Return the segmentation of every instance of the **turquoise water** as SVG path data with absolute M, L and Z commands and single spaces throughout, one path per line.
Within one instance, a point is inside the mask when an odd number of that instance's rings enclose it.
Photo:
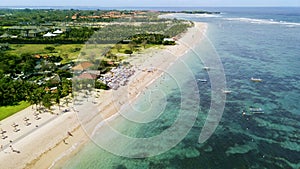
M 207 116 L 211 101 L 211 82 L 205 83 L 194 80 L 201 78 L 209 79 L 209 75 L 203 69 L 203 64 L 199 58 L 211 52 L 206 46 L 208 43 L 207 39 L 198 45 L 194 51 L 189 53 L 181 60 L 169 69 L 165 75 L 148 88 L 134 106 L 135 109 L 123 109 L 137 115 L 140 121 L 147 119 L 152 116 L 139 116 L 145 109 L 149 113 L 155 113 L 160 117 L 153 121 L 145 123 L 136 123 L 120 117 L 109 123 L 113 128 L 124 135 L 138 138 L 151 137 L 161 134 L 170 127 L 180 116 L 180 110 L 184 110 L 182 116 L 183 130 L 191 125 L 191 130 L 185 131 L 187 135 L 174 147 L 159 155 L 146 158 L 139 158 L 135 159 L 117 156 L 104 150 L 95 143 L 102 139 L 111 141 L 111 146 L 127 145 L 121 151 L 126 152 L 139 153 L 144 149 L 155 149 L 159 144 L 161 149 L 177 138 L 161 140 L 153 144 L 153 147 L 145 147 L 116 141 L 108 131 L 100 128 L 94 138 L 94 142 L 89 143 L 63 167 L 68 169 L 99 168 L 200 168 L 206 169 L 259 168 L 282 168 L 286 169 L 291 168 L 300 169 L 300 161 L 300 77 L 300 10 L 296 8 L 225 8 L 219 10 L 224 12 L 220 16 L 211 18 L 180 16 L 186 19 L 205 22 L 209 24 L 207 35 L 222 60 L 227 81 L 227 88 L 233 92 L 227 96 L 226 106 L 221 120 L 214 134 L 204 143 L 198 143 L 198 138 Z M 262 108 L 264 114 L 252 114 L 249 107 Z M 262 78 L 263 82 L 257 83 L 251 82 L 250 77 Z M 181 106 L 182 101 L 187 106 Z M 195 99 L 195 96 L 199 96 L 199 100 Z M 193 114 L 197 115 L 195 120 Z

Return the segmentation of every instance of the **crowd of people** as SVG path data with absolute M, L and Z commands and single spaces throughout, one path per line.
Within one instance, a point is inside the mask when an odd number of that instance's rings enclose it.
M 121 86 L 123 86 L 127 84 L 129 77 L 131 77 L 135 72 L 134 68 L 130 65 L 124 65 L 112 69 L 112 70 L 101 77 L 98 79 L 107 85 L 112 89 L 116 90 L 117 89 Z

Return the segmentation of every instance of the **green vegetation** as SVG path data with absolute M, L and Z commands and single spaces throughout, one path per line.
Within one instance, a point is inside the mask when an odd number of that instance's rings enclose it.
M 125 21 L 132 20 L 132 19 L 136 22 L 149 21 L 149 20 L 153 21 L 157 21 L 161 20 L 157 18 L 158 13 L 150 13 L 147 11 L 137 11 L 125 10 L 121 11 L 107 10 L 79 10 L 75 9 L 67 10 L 45 9 L 21 9 L 17 10 L 13 9 L 1 9 L 0 14 L 2 21 L 0 24 L 2 26 L 28 25 L 53 25 L 56 23 L 63 23 L 75 21 L 80 23 L 91 22 L 110 22 L 118 20 Z
M 36 54 L 44 56 L 48 55 L 61 56 L 63 59 L 62 63 L 66 63 L 71 61 L 77 58 L 80 53 L 80 51 L 83 46 L 82 44 L 66 44 L 62 45 L 58 44 L 12 44 L 8 47 L 10 47 L 10 50 L 8 50 L 5 52 L 11 54 L 15 55 L 20 54 L 25 52 L 30 54 L 32 55 L 36 55 Z M 45 49 L 48 47 L 53 47 L 55 48 L 53 52 L 52 50 L 52 53 L 48 50 Z
M 102 89 L 107 90 L 108 88 L 108 86 L 101 82 L 97 81 L 95 81 L 95 88 L 98 89 Z
M 82 44 L 88 40 L 98 28 L 78 27 L 74 27 L 64 28 L 66 29 L 64 33 L 65 34 L 56 34 L 55 36 L 49 37 L 44 37 L 44 35 L 48 32 L 53 32 L 56 30 L 51 27 L 43 26 L 34 26 L 28 27 L 24 26 L 22 27 L 12 27 L 7 29 L 5 33 L 7 33 L 2 35 L 2 38 L 0 38 L 0 43 L 21 44 Z M 59 29 L 63 29 L 63 27 L 59 27 Z M 17 36 L 12 38 L 13 34 L 15 36 Z
M 173 20 L 161 19 L 157 17 L 160 13 L 144 11 L 103 11 L 99 10 L 95 11 L 87 10 L 82 11 L 76 10 L 36 10 L 26 9 L 22 10 L 4 9 L 0 9 L 0 116 L 0 120 L 10 115 L 31 105 L 41 106 L 51 110 L 51 106 L 60 103 L 60 99 L 69 95 L 72 91 L 72 77 L 74 72 L 71 68 L 75 66 L 74 60 L 79 57 L 82 60 L 90 62 L 94 71 L 103 74 L 109 71 L 114 67 L 118 66 L 122 62 L 124 58 L 129 57 L 134 53 L 150 47 L 160 47 L 163 45 L 173 45 L 176 43 L 172 40 L 164 40 L 174 37 L 187 30 L 192 24 L 191 22 L 174 19 Z M 88 88 L 88 84 L 92 81 L 96 89 L 108 89 L 107 85 L 96 79 L 83 79 L 81 84 L 79 90 Z
M 22 101 L 16 105 L 10 106 L 4 106 L 0 107 L 0 121 L 24 109 L 30 106 L 30 103 L 23 101 Z

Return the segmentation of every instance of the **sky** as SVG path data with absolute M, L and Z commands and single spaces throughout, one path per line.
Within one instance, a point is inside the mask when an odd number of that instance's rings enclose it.
M 295 6 L 300 7 L 300 0 L 0 0 L 0 6 L 86 6 L 109 7 L 209 7 L 238 6 L 248 7 L 251 6 L 281 6 L 279 7 L 286 6 Z

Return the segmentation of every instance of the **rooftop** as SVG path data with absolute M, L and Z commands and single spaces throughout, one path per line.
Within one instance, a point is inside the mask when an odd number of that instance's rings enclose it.
M 94 65 L 95 64 L 90 63 L 92 62 L 84 61 L 86 62 L 81 62 L 81 63 L 73 67 L 72 70 L 78 71 L 82 71 L 85 70 L 90 67 Z

